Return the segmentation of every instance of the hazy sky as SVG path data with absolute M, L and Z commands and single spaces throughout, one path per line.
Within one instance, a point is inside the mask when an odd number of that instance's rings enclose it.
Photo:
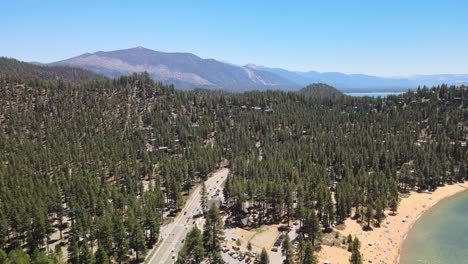
M 128 1 L 94 1 L 1 0 L 0 33 L 0 56 L 14 57 L 26 61 L 52 62 L 87 52 L 104 51 L 140 46 L 161 51 L 191 52 L 203 58 L 210 58 L 241 65 L 251 63 L 296 70 L 337 71 L 348 73 L 364 73 L 385 76 L 443 73 L 468 73 L 468 0 L 384 0 L 300 1 L 220 0 L 206 1 L 202 0 Z

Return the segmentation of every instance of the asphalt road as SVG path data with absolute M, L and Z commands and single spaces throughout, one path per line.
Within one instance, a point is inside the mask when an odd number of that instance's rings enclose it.
M 201 209 L 200 199 L 201 193 L 201 185 L 194 190 L 194 191 L 182 210 L 174 220 L 174 222 L 165 226 L 161 227 L 160 234 L 162 241 L 148 260 L 147 263 L 158 264 L 168 264 L 175 263 L 178 253 L 183 244 L 182 241 L 194 225 L 195 227 L 194 221 L 198 221 L 201 219 L 193 219 L 193 216 L 197 214 Z M 224 168 L 217 171 L 205 182 L 207 190 L 209 191 L 208 200 L 215 194 L 216 189 L 220 189 L 221 185 L 226 179 L 230 169 Z

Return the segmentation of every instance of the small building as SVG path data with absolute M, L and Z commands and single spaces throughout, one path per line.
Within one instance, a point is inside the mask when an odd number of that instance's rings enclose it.
M 253 222 L 249 216 L 247 216 L 242 219 L 241 218 L 240 224 L 239 222 L 240 227 L 246 230 L 250 230 L 254 228 L 255 226 L 254 220 Z

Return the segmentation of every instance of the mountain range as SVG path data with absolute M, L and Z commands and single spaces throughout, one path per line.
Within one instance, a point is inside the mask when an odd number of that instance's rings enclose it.
M 177 88 L 186 89 L 199 88 L 218 89 L 230 91 L 264 90 L 271 89 L 279 89 L 290 90 L 298 88 L 297 84 L 276 74 L 266 71 L 262 71 L 247 67 L 238 66 L 222 62 L 212 59 L 203 59 L 191 53 L 166 53 L 152 50 L 141 47 L 105 52 L 87 53 L 82 55 L 61 61 L 49 64 L 55 66 L 69 66 L 87 69 L 111 78 L 136 72 L 148 72 L 153 79 L 166 83 L 173 83 Z
M 435 86 L 441 84 L 457 85 L 468 84 L 468 74 L 457 74 L 419 75 L 408 77 L 382 77 L 360 74 L 346 74 L 338 72 L 321 72 L 311 71 L 307 72 L 291 71 L 279 68 L 272 68 L 250 64 L 240 66 L 223 62 L 213 59 L 203 59 L 191 53 L 169 53 L 157 51 L 141 47 L 106 52 L 102 51 L 91 53 L 87 53 L 71 58 L 48 64 L 54 66 L 71 66 L 86 69 L 111 78 L 133 73 L 146 71 L 157 81 L 174 84 L 178 88 L 182 89 L 205 88 L 239 92 L 251 90 L 284 90 L 288 91 L 297 90 L 312 83 L 325 83 L 335 87 L 344 92 L 396 91 L 400 91 L 417 88 L 419 86 Z

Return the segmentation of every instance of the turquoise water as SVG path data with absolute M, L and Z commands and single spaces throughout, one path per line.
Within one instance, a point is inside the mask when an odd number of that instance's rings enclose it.
M 442 201 L 433 207 L 430 211 L 425 213 L 415 224 L 409 233 L 402 249 L 402 253 L 400 259 L 400 264 L 424 264 L 428 263 L 433 264 L 451 263 L 464 264 L 468 264 L 468 190 Z
M 345 93 L 346 95 L 358 97 L 362 97 L 366 96 L 371 97 L 381 97 L 383 98 L 390 95 L 397 95 L 402 93 L 404 92 L 352 92 L 350 93 Z

